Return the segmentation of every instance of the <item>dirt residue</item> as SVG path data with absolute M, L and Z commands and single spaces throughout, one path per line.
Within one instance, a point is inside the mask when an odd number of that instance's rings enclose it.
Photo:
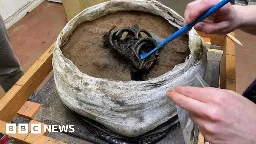
M 111 79 L 112 80 L 116 80 L 127 81 L 131 80 L 130 70 L 128 64 L 125 60 L 121 59 L 117 56 L 110 53 L 111 49 L 105 48 L 103 46 L 103 41 L 102 36 L 109 31 L 115 26 L 119 28 L 127 26 L 133 26 L 137 24 L 142 28 L 148 30 L 148 31 L 164 38 L 168 37 L 171 34 L 177 30 L 177 29 L 172 26 L 164 19 L 158 16 L 152 15 L 148 13 L 138 12 L 117 12 L 119 13 L 109 14 L 94 21 L 84 23 L 77 27 L 72 35 L 62 49 L 64 56 L 71 60 L 82 72 L 94 77 Z M 173 69 L 175 65 L 182 63 L 189 54 L 188 41 L 188 36 L 183 36 L 178 38 L 169 44 L 159 51 L 160 56 L 157 62 L 153 68 L 148 75 L 149 78 L 154 78 L 159 76 Z

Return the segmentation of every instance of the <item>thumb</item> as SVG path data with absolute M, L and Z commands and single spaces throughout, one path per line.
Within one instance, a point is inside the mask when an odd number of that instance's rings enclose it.
M 207 34 L 225 34 L 229 33 L 229 24 L 226 22 L 215 23 L 207 22 L 201 22 L 195 25 L 195 27 L 196 30 L 203 32 Z

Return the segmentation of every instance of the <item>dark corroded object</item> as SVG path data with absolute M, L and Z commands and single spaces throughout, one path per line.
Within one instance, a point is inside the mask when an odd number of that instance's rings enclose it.
M 157 42 L 153 39 L 151 34 L 146 30 L 142 29 L 140 29 L 138 25 L 136 25 L 132 27 L 124 27 L 119 29 L 115 29 L 115 28 L 111 29 L 110 32 L 106 33 L 103 38 L 104 40 L 104 47 L 110 48 L 114 49 L 117 54 L 121 57 L 128 61 L 130 65 L 131 74 L 133 80 L 143 80 L 145 79 L 144 74 L 150 70 L 154 64 L 158 57 L 157 51 L 155 54 L 148 58 L 143 60 L 140 59 L 139 56 L 142 52 L 148 52 L 150 51 L 157 46 Z

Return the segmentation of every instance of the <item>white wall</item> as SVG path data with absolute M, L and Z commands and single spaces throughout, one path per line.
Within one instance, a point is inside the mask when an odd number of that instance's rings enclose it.
M 2 16 L 4 20 L 5 20 L 12 15 L 17 11 L 24 6 L 29 3 L 27 0 L 0 0 L 0 13 Z
M 4 20 L 7 27 L 8 28 L 19 20 L 27 14 L 27 12 L 29 12 L 39 5 L 40 3 L 44 1 L 45 0 L 0 0 L 0 13 Z

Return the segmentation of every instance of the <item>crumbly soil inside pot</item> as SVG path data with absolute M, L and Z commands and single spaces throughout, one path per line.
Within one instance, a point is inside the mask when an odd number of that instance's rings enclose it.
M 114 27 L 120 28 L 123 27 L 138 25 L 142 28 L 163 38 L 166 38 L 178 29 L 171 25 L 166 20 L 161 17 L 153 15 L 148 13 L 140 12 L 117 12 L 119 13 L 109 14 L 90 22 L 83 23 L 77 27 L 66 43 L 62 48 L 62 51 L 65 57 L 69 59 L 84 73 L 94 77 L 120 81 L 131 81 L 131 75 L 129 66 L 129 62 L 128 62 L 121 57 L 117 55 L 113 55 L 110 49 L 103 46 L 104 41 L 103 39 L 103 35 L 110 31 Z M 170 43 L 163 48 L 159 52 L 159 58 L 147 75 L 148 79 L 154 78 L 162 75 L 173 69 L 175 65 L 183 63 L 189 54 L 188 39 L 188 35 L 183 35 Z

